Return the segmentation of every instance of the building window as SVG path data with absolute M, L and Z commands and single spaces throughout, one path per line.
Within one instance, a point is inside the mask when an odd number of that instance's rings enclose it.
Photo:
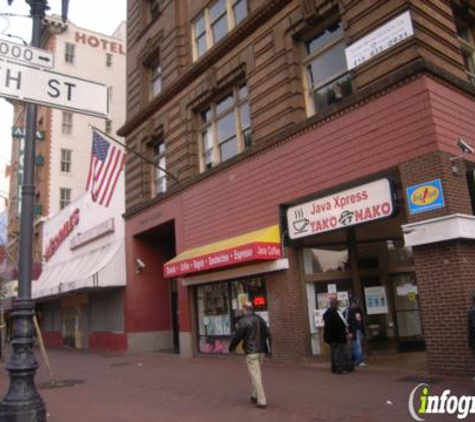
M 73 116 L 71 112 L 62 111 L 62 133 L 65 134 L 70 134 L 72 133 L 73 125 Z
M 162 72 L 160 63 L 158 61 L 149 66 L 149 94 L 151 100 L 160 93 L 162 89 Z
M 113 55 L 109 53 L 106 53 L 106 67 L 110 68 L 112 67 L 113 59 Z
M 215 44 L 221 40 L 226 34 L 243 20 L 248 14 L 247 0 L 217 0 L 204 10 L 200 14 L 195 20 L 193 24 L 193 32 L 194 58 L 197 59 Z
M 344 33 L 341 23 L 338 22 L 304 42 L 304 53 L 305 57 L 304 64 L 308 89 L 309 114 L 312 115 L 325 108 L 339 101 L 343 98 L 351 93 L 351 81 L 349 76 L 345 54 L 345 43 L 343 37 Z
M 61 149 L 61 162 L 60 164 L 61 172 L 66 173 L 70 173 L 71 171 L 71 163 L 72 151 L 68 149 Z
M 155 163 L 157 167 L 152 167 L 152 190 L 153 196 L 163 193 L 165 193 L 167 188 L 166 167 L 165 146 L 165 142 L 161 140 L 161 141 L 156 142 L 151 145 L 152 161 Z
M 73 64 L 74 63 L 75 55 L 75 44 L 70 43 L 66 42 L 65 45 L 65 62 Z
M 71 189 L 69 188 L 60 188 L 60 209 L 62 209 L 69 205 L 71 201 Z
M 457 22 L 457 33 L 464 62 L 465 70 L 468 79 L 471 84 L 475 86 L 475 45 L 473 29 L 470 26 L 460 22 Z
M 198 341 L 200 353 L 228 353 L 228 348 L 235 325 L 238 319 L 243 316 L 241 309 L 243 303 L 248 302 L 253 303 L 255 312 L 259 315 L 269 324 L 266 284 L 260 277 L 255 279 L 236 280 L 205 285 L 197 287 L 196 295 L 197 299 Z M 238 352 L 243 353 L 242 349 L 238 348 Z
M 248 96 L 248 90 L 246 85 L 241 85 L 228 92 L 215 103 L 200 112 L 200 150 L 201 154 L 200 167 L 202 172 L 220 163 L 229 159 L 242 152 L 246 149 L 250 149 L 252 145 L 252 136 Z
M 112 130 L 112 121 L 110 119 L 106 119 L 105 122 L 105 132 L 108 134 L 110 134 Z
M 160 13 L 160 0 L 148 0 L 148 10 L 150 18 L 150 20 L 156 19 Z

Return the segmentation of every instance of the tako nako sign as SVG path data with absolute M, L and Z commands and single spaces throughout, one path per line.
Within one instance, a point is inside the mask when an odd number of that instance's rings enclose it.
M 329 196 L 290 207 L 287 211 L 287 221 L 290 239 L 297 239 L 342 228 L 356 225 L 388 217 L 395 212 L 391 182 L 387 179 L 382 179 L 340 192 Z
M 60 246 L 78 224 L 79 220 L 80 213 L 79 209 L 75 209 L 72 213 L 69 218 L 63 225 L 55 236 L 54 236 L 47 242 L 44 255 L 45 260 L 48 261 L 53 256 Z
M 167 263 L 164 267 L 164 276 L 167 278 L 177 276 L 182 276 L 186 274 L 204 271 L 246 262 L 258 260 L 273 260 L 281 257 L 281 249 L 279 244 L 260 242 L 255 242 L 250 244 L 238 246 L 231 248 L 183 260 Z

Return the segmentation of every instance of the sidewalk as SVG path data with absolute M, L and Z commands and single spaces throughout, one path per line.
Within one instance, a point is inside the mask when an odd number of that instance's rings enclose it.
M 352 375 L 332 375 L 327 368 L 304 365 L 299 366 L 265 363 L 264 380 L 269 406 L 266 410 L 256 409 L 249 401 L 250 390 L 248 375 L 242 358 L 218 359 L 210 357 L 194 358 L 182 358 L 171 355 L 103 354 L 71 350 L 49 350 L 56 381 L 79 380 L 76 386 L 39 390 L 46 404 L 50 422 L 153 422 L 276 421 L 288 422 L 297 421 L 326 422 L 330 421 L 367 422 L 392 421 L 411 421 L 408 411 L 408 398 L 412 389 L 425 379 L 421 374 L 365 368 L 357 369 Z M 430 392 L 436 393 L 450 388 L 453 394 L 475 395 L 475 383 L 469 379 L 446 378 L 437 380 Z M 0 392 L 3 398 L 9 384 L 9 378 L 2 365 L 0 376 Z M 442 415 L 428 415 L 426 421 L 457 421 L 456 416 Z M 36 377 L 37 385 L 49 381 L 46 370 L 43 364 Z

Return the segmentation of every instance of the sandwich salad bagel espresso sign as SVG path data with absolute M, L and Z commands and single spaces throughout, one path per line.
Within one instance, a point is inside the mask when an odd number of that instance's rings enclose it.
M 321 198 L 287 208 L 287 221 L 289 237 L 293 240 L 356 225 L 390 217 L 395 213 L 394 192 L 391 181 L 387 179 L 379 179 L 379 180 L 359 186 Z

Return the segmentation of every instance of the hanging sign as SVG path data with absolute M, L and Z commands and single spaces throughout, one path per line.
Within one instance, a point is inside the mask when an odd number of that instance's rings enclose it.
M 444 199 L 441 180 L 437 179 L 432 181 L 408 187 L 406 191 L 407 194 L 409 211 L 411 215 L 428 211 L 444 207 Z
M 290 207 L 287 211 L 287 221 L 289 236 L 292 240 L 339 229 L 389 217 L 395 213 L 393 186 L 387 178 L 379 180 L 356 187 L 328 196 Z

